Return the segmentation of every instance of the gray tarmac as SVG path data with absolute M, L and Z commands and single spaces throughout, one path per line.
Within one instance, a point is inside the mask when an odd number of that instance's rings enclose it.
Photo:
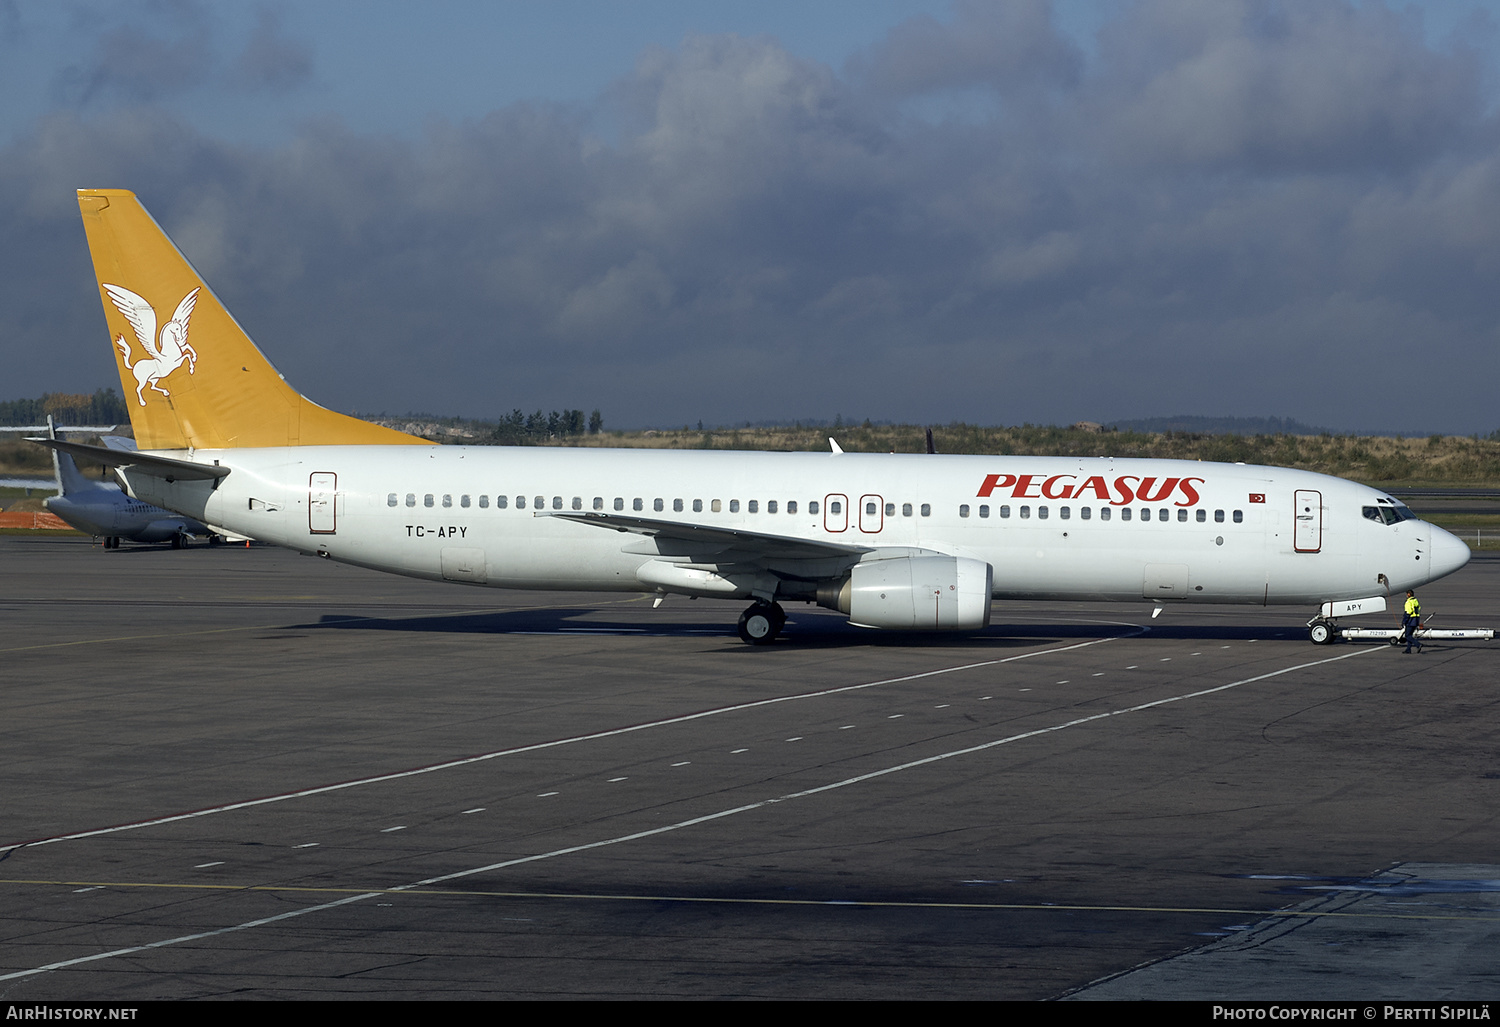
M 1411 657 L 1387 646 L 1310 645 L 1302 609 L 1173 607 L 1153 622 L 1146 605 L 996 604 L 993 628 L 975 637 L 893 636 L 854 630 L 830 612 L 796 606 L 777 645 L 753 649 L 733 634 L 740 605 L 632 596 L 507 592 L 410 581 L 261 547 L 102 549 L 81 538 L 0 537 L 0 752 L 0 999 L 133 1001 L 186 998 L 1296 998 L 1499 998 L 1489 959 L 1438 958 L 1437 952 L 1493 951 L 1500 922 L 1490 871 L 1500 849 L 1500 642 L 1438 643 Z M 1463 572 L 1420 593 L 1435 626 L 1500 627 L 1500 560 L 1481 553 Z M 1292 921 L 1346 928 L 1340 937 L 1274 927 Z M 1390 881 L 1421 881 L 1420 897 L 1395 901 Z M 1275 938 L 1280 965 L 1246 937 Z M 1285 972 L 1315 959 L 1318 973 Z

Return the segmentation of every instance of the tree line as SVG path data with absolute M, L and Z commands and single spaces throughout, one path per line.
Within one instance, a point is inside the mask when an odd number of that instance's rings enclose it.
M 566 438 L 599 434 L 603 429 L 603 418 L 600 410 L 596 409 L 586 417 L 582 410 L 553 411 L 545 415 L 540 409 L 528 415 L 516 409 L 500 418 L 492 434 L 493 441 L 499 444 L 519 445 L 534 444 L 554 438 Z
M 13 426 L 44 425 L 49 414 L 60 424 L 84 424 L 91 425 L 120 424 L 129 421 L 129 410 L 113 388 L 98 389 L 92 394 L 45 393 L 40 398 L 0 401 L 0 425 Z

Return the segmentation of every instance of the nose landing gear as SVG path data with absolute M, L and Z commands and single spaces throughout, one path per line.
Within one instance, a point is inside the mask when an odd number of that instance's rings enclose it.
M 786 616 L 779 604 L 773 602 L 757 601 L 742 614 L 738 623 L 738 634 L 744 642 L 754 645 L 766 645 L 774 641 L 784 625 Z

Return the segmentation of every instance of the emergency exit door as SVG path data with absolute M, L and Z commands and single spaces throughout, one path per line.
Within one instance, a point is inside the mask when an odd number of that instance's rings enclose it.
M 332 472 L 313 472 L 310 476 L 308 510 L 310 534 L 336 534 L 336 501 L 337 491 L 336 474 Z
M 1296 490 L 1295 495 L 1294 526 L 1294 551 L 1301 553 L 1313 553 L 1321 550 L 1321 492 L 1313 490 Z

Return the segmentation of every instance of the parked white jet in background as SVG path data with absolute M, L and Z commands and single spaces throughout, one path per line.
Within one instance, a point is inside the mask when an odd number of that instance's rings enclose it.
M 1454 572 L 1470 558 L 1467 546 L 1379 491 L 1345 480 L 1289 469 L 1180 461 L 1028 457 L 756 453 L 438 446 L 317 407 L 285 383 L 129 191 L 84 189 L 79 198 L 122 385 L 140 397 L 129 409 L 141 453 L 123 454 L 61 442 L 50 444 L 116 465 L 134 497 L 303 552 L 414 577 L 500 587 L 668 593 L 753 600 L 739 621 L 746 642 L 769 643 L 783 626 L 782 601 L 807 601 L 844 612 L 855 625 L 877 628 L 979 630 L 988 624 L 994 598 L 1308 605 L 1382 598 Z M 139 333 L 193 299 L 193 313 L 173 343 L 196 360 L 162 363 L 144 390 L 120 353 L 154 345 Z M 1326 618 L 1311 623 L 1314 641 L 1329 640 Z M 1356 611 L 1356 602 L 1325 608 L 1323 617 Z
M 71 454 L 54 449 L 52 456 L 58 494 L 43 501 L 45 507 L 75 529 L 103 538 L 105 548 L 118 548 L 121 539 L 144 543 L 171 542 L 173 548 L 181 548 L 190 536 L 207 536 L 211 533 L 204 524 L 194 519 L 126 496 L 118 485 L 89 479 L 79 471 Z M 49 418 L 49 435 L 55 439 L 56 433 Z

